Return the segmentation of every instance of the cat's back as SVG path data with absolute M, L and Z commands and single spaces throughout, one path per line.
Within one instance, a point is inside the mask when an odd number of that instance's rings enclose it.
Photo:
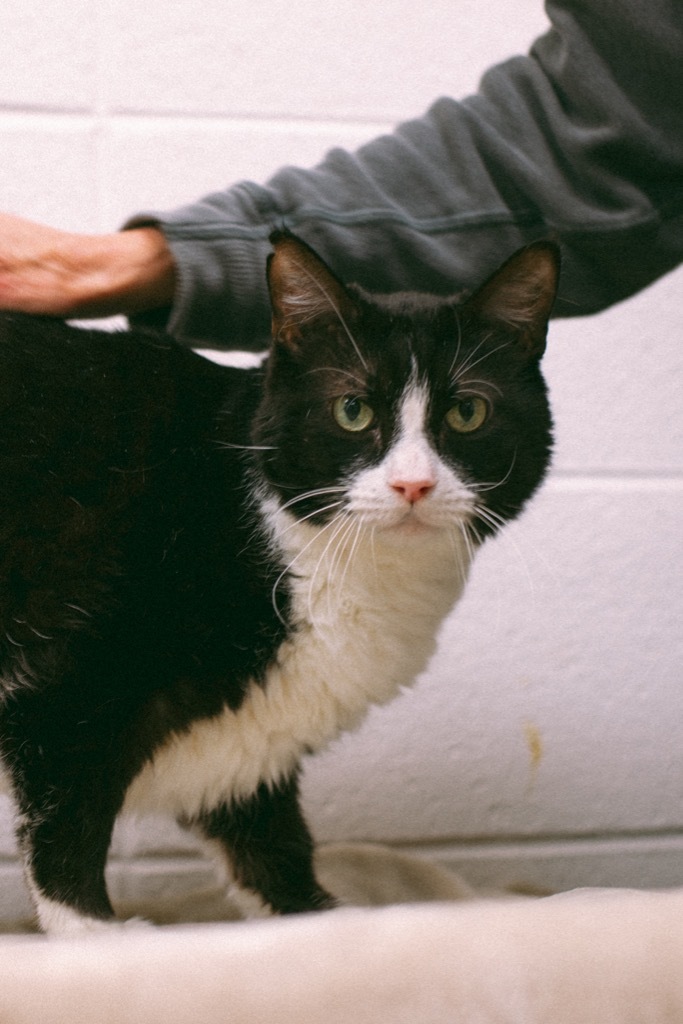
M 79 399 L 87 405 L 89 395 L 101 400 L 104 394 L 109 404 L 140 402 L 140 397 L 148 393 L 153 400 L 157 398 L 159 389 L 174 385 L 179 393 L 199 386 L 220 395 L 226 392 L 226 369 L 214 365 L 167 336 L 138 331 L 112 331 L 78 328 L 56 319 L 18 314 L 0 313 L 0 407 L 32 399 L 35 406 L 41 399 L 46 403 L 60 395 L 66 402 Z
M 137 331 L 112 332 L 75 328 L 57 320 L 17 315 L 0 315 L 0 512 L 0 547 L 16 552 L 18 534 L 63 544 L 89 531 L 93 538 L 122 526 L 122 509 L 140 517 L 142 506 L 175 508 L 182 496 L 202 484 L 222 443 L 237 449 L 248 441 L 250 417 L 259 390 L 251 372 L 215 365 L 170 338 Z M 229 481 L 239 470 L 229 449 L 224 451 L 218 475 Z
M 229 415 L 253 403 L 254 383 L 248 372 L 216 365 L 168 337 L 139 331 L 112 332 L 77 328 L 55 319 L 0 313 L 0 459 L 35 458 L 38 452 L 87 450 L 88 441 L 106 451 L 109 445 L 123 457 L 136 444 L 173 444 L 185 436 L 190 444 L 210 429 L 221 411 L 228 417 L 229 428 L 241 432 L 241 425 L 250 415 Z

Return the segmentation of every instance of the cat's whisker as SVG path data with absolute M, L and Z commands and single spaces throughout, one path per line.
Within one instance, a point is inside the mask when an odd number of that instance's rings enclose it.
M 277 592 L 279 587 L 283 580 L 291 574 L 295 574 L 294 570 L 296 563 L 317 540 L 317 536 L 315 534 L 308 542 L 284 567 L 276 579 L 271 589 L 271 603 L 280 622 L 286 625 L 286 621 L 283 618 L 277 603 Z M 316 515 L 319 510 L 315 510 L 307 516 L 296 520 L 287 527 L 283 528 L 280 534 L 283 538 L 292 530 L 296 528 L 299 524 Z M 335 507 L 332 504 L 330 508 Z
M 344 486 L 337 485 L 333 486 L 313 489 L 289 499 L 281 506 L 283 510 L 289 509 L 301 502 L 314 498 L 332 494 L 342 494 L 345 490 Z
M 311 622 L 315 625 L 315 618 L 313 606 L 313 595 L 317 588 L 317 580 L 321 570 L 325 569 L 325 581 L 334 581 L 336 574 L 336 563 L 341 554 L 345 537 L 350 530 L 352 522 L 346 513 L 341 512 L 326 525 L 325 530 L 331 530 L 331 534 L 327 539 L 324 547 L 311 574 L 308 592 L 309 616 Z M 331 586 L 327 586 L 328 616 L 331 611 Z M 332 552 L 331 559 L 329 560 L 331 548 Z M 342 534 L 342 541 L 338 540 Z
M 289 567 L 286 567 L 278 576 L 273 585 L 271 592 L 271 600 L 272 606 L 280 623 L 284 625 L 287 625 L 286 621 L 282 614 L 278 605 L 277 597 L 278 589 L 283 579 L 287 576 Z
M 283 579 L 290 574 L 296 575 L 296 564 L 318 540 L 320 536 L 329 530 L 333 528 L 333 535 L 328 541 L 315 569 L 312 574 L 309 589 L 309 615 L 313 614 L 311 601 L 313 585 L 320 563 L 346 517 L 342 508 L 328 523 L 322 525 L 320 533 L 314 533 L 311 538 L 290 560 L 276 579 L 271 591 L 271 598 L 273 606 L 280 621 L 284 621 L 277 605 L 277 591 Z M 288 526 L 281 530 L 280 535 L 283 539 L 291 530 L 322 512 L 328 511 L 343 503 L 335 502 L 321 509 L 317 509 L 305 516 L 299 517 Z
M 318 536 L 314 534 L 307 544 L 286 564 L 274 583 L 271 592 L 271 602 L 279 620 L 284 624 L 286 624 L 280 612 L 277 602 L 277 591 L 284 578 L 290 575 L 296 575 L 295 565 L 305 554 L 312 545 L 316 543 Z M 315 510 L 307 515 L 299 518 L 281 530 L 280 536 L 284 539 L 288 533 L 296 528 L 299 524 L 303 523 L 317 515 L 319 511 L 328 511 L 342 503 L 336 502 L 321 510 Z M 335 515 L 331 521 L 322 528 L 323 532 L 338 522 L 344 515 L 343 510 Z M 309 606 L 310 604 L 310 591 L 309 593 Z
M 377 561 L 377 556 L 375 544 L 376 531 L 377 529 L 376 525 L 372 525 L 370 533 L 370 544 L 373 566 L 376 578 L 379 578 L 379 569 Z
M 481 547 L 483 543 L 483 539 L 477 528 L 476 524 L 471 520 L 466 523 L 470 537 L 474 539 L 474 543 L 479 547 Z
M 491 337 L 492 333 L 488 332 L 468 356 L 462 363 L 458 363 L 458 358 L 460 351 L 462 336 L 460 325 L 460 321 L 458 321 L 460 330 L 457 349 L 449 369 L 449 375 L 458 379 L 463 375 L 467 367 L 467 358 L 471 359 Z
M 324 569 L 326 578 L 330 582 L 326 588 L 327 604 L 327 613 L 328 619 L 333 616 L 335 607 L 338 602 L 338 595 L 339 591 L 337 574 L 348 536 L 352 528 L 351 522 L 347 517 L 339 526 L 334 535 L 330 540 L 316 567 L 315 579 L 320 571 Z M 329 565 L 327 561 L 328 553 L 330 558 Z
M 458 362 L 462 344 L 463 336 L 462 322 L 460 314 L 456 311 L 457 337 L 456 349 L 448 372 L 449 376 L 453 375 L 454 367 Z
M 279 535 L 284 538 L 289 533 L 294 530 L 301 524 L 312 520 L 317 516 L 324 513 L 329 512 L 336 508 L 340 509 L 329 523 L 322 524 L 322 529 L 326 529 L 331 523 L 335 522 L 337 517 L 343 513 L 343 502 L 333 502 L 319 509 L 315 509 L 303 516 L 298 516 L 290 525 L 283 527 Z M 315 536 L 309 543 L 315 542 Z M 310 545 L 306 545 L 305 550 Z
M 348 552 L 345 565 L 338 583 L 338 589 L 340 600 L 343 599 L 343 592 L 347 574 L 355 558 L 364 528 L 362 521 L 359 519 L 355 519 L 355 534 L 351 542 L 350 549 Z
M 510 466 L 506 473 L 501 479 L 496 482 L 477 482 L 471 485 L 473 490 L 477 493 L 481 493 L 494 490 L 503 485 L 509 480 L 515 465 L 517 456 L 517 449 L 515 449 Z
M 331 538 L 320 562 L 318 568 L 323 564 L 323 559 L 333 547 L 328 568 L 328 579 L 335 584 L 339 595 L 343 587 L 343 581 L 348 569 L 350 554 L 348 550 L 348 541 L 349 537 L 357 525 L 357 521 L 349 516 L 344 516 L 337 530 Z M 333 595 L 333 586 L 328 586 L 328 613 L 332 611 L 331 599 Z M 345 555 L 345 559 L 341 577 L 337 573 Z
M 474 557 L 475 552 L 471 534 L 469 521 L 460 520 L 457 525 L 457 529 L 448 532 L 449 537 L 457 570 L 463 587 L 466 585 L 469 567 Z M 467 555 L 467 564 L 464 563 L 462 556 L 462 548 L 457 539 L 459 533 L 464 543 Z
M 328 512 L 338 507 L 342 506 L 343 502 L 334 502 L 321 508 L 317 508 L 303 516 L 299 516 L 287 526 L 282 527 L 278 532 L 280 536 L 284 538 L 289 533 L 300 525 L 313 519 L 318 515 Z M 321 528 L 323 530 L 327 529 L 343 512 L 343 507 L 333 518 L 330 522 L 323 524 Z M 314 535 L 309 542 L 305 546 L 300 554 L 307 550 L 309 546 L 315 542 L 316 538 Z
M 472 394 L 479 395 L 484 398 L 488 397 L 489 391 L 493 390 L 502 396 L 503 392 L 501 388 L 496 385 L 491 381 L 487 379 L 464 379 L 459 375 L 458 380 L 459 385 L 468 389 L 473 385 L 482 385 L 484 390 L 478 391 L 472 389 Z
M 215 447 L 222 449 L 228 449 L 250 451 L 274 451 L 279 450 L 279 446 L 269 445 L 252 445 L 240 444 L 216 440 L 214 443 Z
M 357 388 L 364 390 L 367 385 L 367 381 L 351 370 L 346 370 L 336 366 L 326 366 L 322 367 L 316 367 L 308 371 L 306 375 L 312 375 L 318 373 L 332 373 L 339 376 L 348 377 Z
M 490 509 L 478 504 L 475 510 L 478 517 L 485 523 L 492 527 L 497 535 L 502 536 L 507 544 L 511 545 L 515 553 L 529 585 L 530 594 L 535 594 L 535 585 L 525 557 L 519 545 L 509 530 L 504 528 L 508 528 L 508 522 L 504 517 Z
M 324 571 L 324 588 L 327 592 L 327 611 L 328 617 L 334 613 L 333 596 L 333 584 L 336 588 L 337 600 L 341 600 L 346 575 L 352 562 L 363 527 L 362 521 L 341 512 L 326 527 L 331 533 L 311 575 L 309 587 L 309 612 L 312 622 L 316 622 L 313 612 L 312 597 L 318 588 L 317 581 L 320 573 Z M 339 569 L 343 558 L 344 564 L 340 574 Z M 355 536 L 350 539 L 355 529 Z
M 472 358 L 485 342 L 489 340 L 491 335 L 487 335 L 473 351 L 470 356 L 470 360 L 452 372 L 453 378 L 459 381 L 477 365 L 498 352 L 510 346 L 511 342 L 507 341 L 497 346 L 490 351 L 485 353 L 476 360 L 472 360 Z
M 508 522 L 503 516 L 484 506 L 477 506 L 477 514 L 480 519 L 494 528 L 497 533 L 508 526 Z M 508 539 L 513 540 L 511 539 L 508 534 Z
M 506 340 L 502 345 L 498 345 L 488 352 L 486 352 L 477 359 L 471 360 L 463 366 L 457 376 L 458 379 L 461 379 L 467 374 L 476 367 L 478 367 L 481 362 L 505 348 L 509 348 L 510 342 Z
M 472 524 L 468 521 L 463 521 L 461 525 L 461 530 L 470 562 L 474 559 L 475 551 L 476 547 L 480 544 L 480 540 L 474 529 L 473 531 Z
M 506 520 L 498 513 L 479 503 L 475 505 L 475 513 L 480 520 L 494 529 L 496 532 L 506 525 Z

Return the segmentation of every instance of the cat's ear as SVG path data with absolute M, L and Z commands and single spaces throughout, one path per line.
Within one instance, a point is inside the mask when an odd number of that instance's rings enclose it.
M 560 248 L 552 241 L 540 241 L 531 244 L 518 251 L 493 274 L 465 303 L 465 307 L 484 319 L 499 322 L 517 331 L 529 357 L 541 358 L 545 348 L 548 322 L 557 291 L 560 266 Z
M 344 325 L 352 313 L 354 304 L 344 286 L 316 253 L 305 243 L 289 232 L 279 231 L 270 236 L 273 252 L 268 258 L 267 274 L 272 313 L 272 338 L 296 350 L 305 334 L 326 321 L 337 321 Z

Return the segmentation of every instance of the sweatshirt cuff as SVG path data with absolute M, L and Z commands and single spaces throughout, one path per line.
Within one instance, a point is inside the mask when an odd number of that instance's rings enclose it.
M 173 256 L 176 269 L 176 288 L 172 305 L 165 309 L 138 314 L 130 320 L 137 325 L 165 330 L 186 344 L 228 350 L 261 351 L 269 346 L 270 317 L 265 265 L 270 248 L 268 240 L 269 231 L 265 225 L 250 229 L 237 224 L 231 232 L 229 222 L 208 216 L 198 217 L 196 204 L 192 209 L 192 220 L 184 218 L 182 209 L 171 213 L 140 213 L 130 218 L 123 226 L 124 230 L 142 227 L 155 227 L 163 233 Z

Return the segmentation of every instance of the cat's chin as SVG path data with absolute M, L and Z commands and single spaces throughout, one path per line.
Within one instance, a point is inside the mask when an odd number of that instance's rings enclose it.
M 399 539 L 406 538 L 422 538 L 433 537 L 442 532 L 443 526 L 419 515 L 415 511 L 410 511 L 400 519 L 384 526 L 383 532 L 387 537 Z

